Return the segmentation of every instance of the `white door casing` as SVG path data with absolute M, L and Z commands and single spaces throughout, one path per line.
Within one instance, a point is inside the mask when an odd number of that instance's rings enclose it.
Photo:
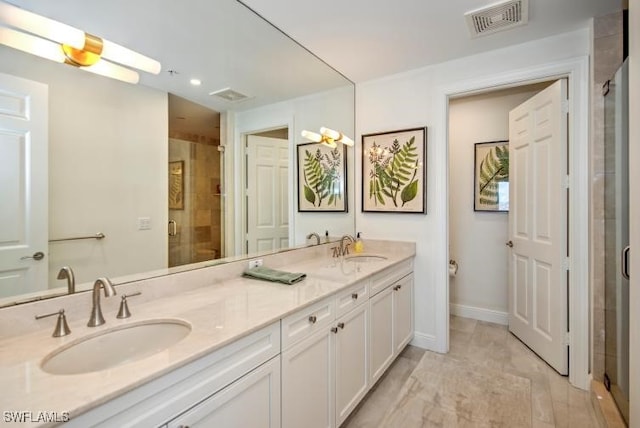
M 48 164 L 48 85 L 0 73 L 0 199 L 2 207 L 0 211 L 0 298 L 12 295 L 29 293 L 47 288 L 48 264 Z M 42 253 L 43 258 L 33 256 L 37 253 Z
M 289 240 L 288 173 L 288 167 L 289 153 L 288 140 L 249 135 L 247 135 L 247 184 L 246 195 L 247 231 L 246 229 L 247 249 L 249 254 L 257 252 L 269 251 L 288 247 Z
M 509 117 L 510 163 L 510 193 L 509 236 L 512 246 L 509 258 L 509 329 L 561 374 L 568 374 L 568 347 L 564 340 L 567 329 L 567 193 L 567 113 L 564 107 L 567 97 L 567 83 L 565 79 L 561 79 L 511 111 Z

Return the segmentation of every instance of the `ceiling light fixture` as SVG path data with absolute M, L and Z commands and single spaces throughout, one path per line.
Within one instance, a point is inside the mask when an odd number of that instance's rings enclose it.
M 200 81 L 202 80 L 196 79 L 191 79 L 190 82 L 191 85 L 196 86 L 200 86 L 202 82 Z
M 320 127 L 320 134 L 315 133 L 310 131 L 304 130 L 301 133 L 302 136 L 314 142 L 320 143 L 331 148 L 335 148 L 338 145 L 335 143 L 339 142 L 345 145 L 350 146 L 354 146 L 354 141 L 340 132 L 324 127 Z
M 36 14 L 0 0 L 0 43 L 18 50 L 60 63 L 65 63 L 93 73 L 131 83 L 137 83 L 139 79 L 138 73 L 130 68 L 134 68 L 157 75 L 162 67 L 159 62 L 122 46 L 70 26 Z

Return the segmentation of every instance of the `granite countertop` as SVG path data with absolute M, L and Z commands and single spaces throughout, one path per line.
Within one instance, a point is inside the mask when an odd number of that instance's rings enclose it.
M 52 338 L 51 334 L 55 320 L 51 319 L 51 327 L 0 341 L 0 380 L 3 392 L 0 396 L 0 407 L 3 411 L 68 412 L 72 418 L 158 377 L 193 361 L 339 291 L 382 270 L 415 256 L 415 246 L 399 243 L 374 252 L 388 258 L 366 263 L 356 263 L 329 258 L 310 259 L 288 264 L 278 263 L 277 269 L 308 274 L 306 279 L 291 286 L 239 277 L 228 278 L 211 285 L 141 303 L 131 300 L 129 304 L 132 312 L 132 318 L 120 320 L 105 313 L 106 324 L 92 329 L 86 326 L 86 319 L 69 321 L 72 334 L 61 338 Z M 189 335 L 177 344 L 148 357 L 101 371 L 74 375 L 55 375 L 44 372 L 40 367 L 41 360 L 54 350 L 88 336 L 123 325 L 158 319 L 177 319 L 187 322 L 192 329 Z M 269 266 L 269 259 L 265 257 L 265 266 Z

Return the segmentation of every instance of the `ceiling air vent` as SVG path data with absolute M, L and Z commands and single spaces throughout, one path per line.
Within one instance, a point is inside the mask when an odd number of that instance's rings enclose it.
M 466 20 L 471 36 L 476 37 L 509 29 L 528 23 L 528 0 L 509 0 L 490 5 L 476 10 L 465 13 Z
M 230 88 L 227 88 L 212 92 L 208 95 L 219 97 L 227 101 L 232 102 L 236 102 L 244 100 L 248 98 L 248 96 L 234 90 Z

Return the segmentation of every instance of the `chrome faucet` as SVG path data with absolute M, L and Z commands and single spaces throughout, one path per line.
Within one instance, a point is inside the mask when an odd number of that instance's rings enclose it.
M 94 327 L 104 324 L 105 322 L 101 309 L 100 302 L 100 288 L 104 289 L 105 297 L 111 297 L 117 294 L 110 280 L 104 276 L 96 280 L 93 287 L 93 303 L 91 315 L 87 326 Z
M 320 237 L 318 233 L 314 232 L 311 233 L 306 236 L 307 241 L 313 237 L 317 238 L 316 239 L 316 244 L 314 245 L 319 245 L 320 243 Z
M 68 294 L 72 294 L 75 293 L 75 278 L 73 270 L 68 266 L 63 266 L 60 270 L 57 276 L 58 280 L 66 279 L 68 288 Z
M 341 256 L 348 255 L 349 253 L 349 248 L 348 250 L 349 243 L 351 243 L 355 242 L 355 240 L 353 236 L 346 234 L 347 235 L 343 235 L 340 241 L 340 254 Z M 347 239 L 350 241 L 345 247 L 344 243 L 345 239 Z

